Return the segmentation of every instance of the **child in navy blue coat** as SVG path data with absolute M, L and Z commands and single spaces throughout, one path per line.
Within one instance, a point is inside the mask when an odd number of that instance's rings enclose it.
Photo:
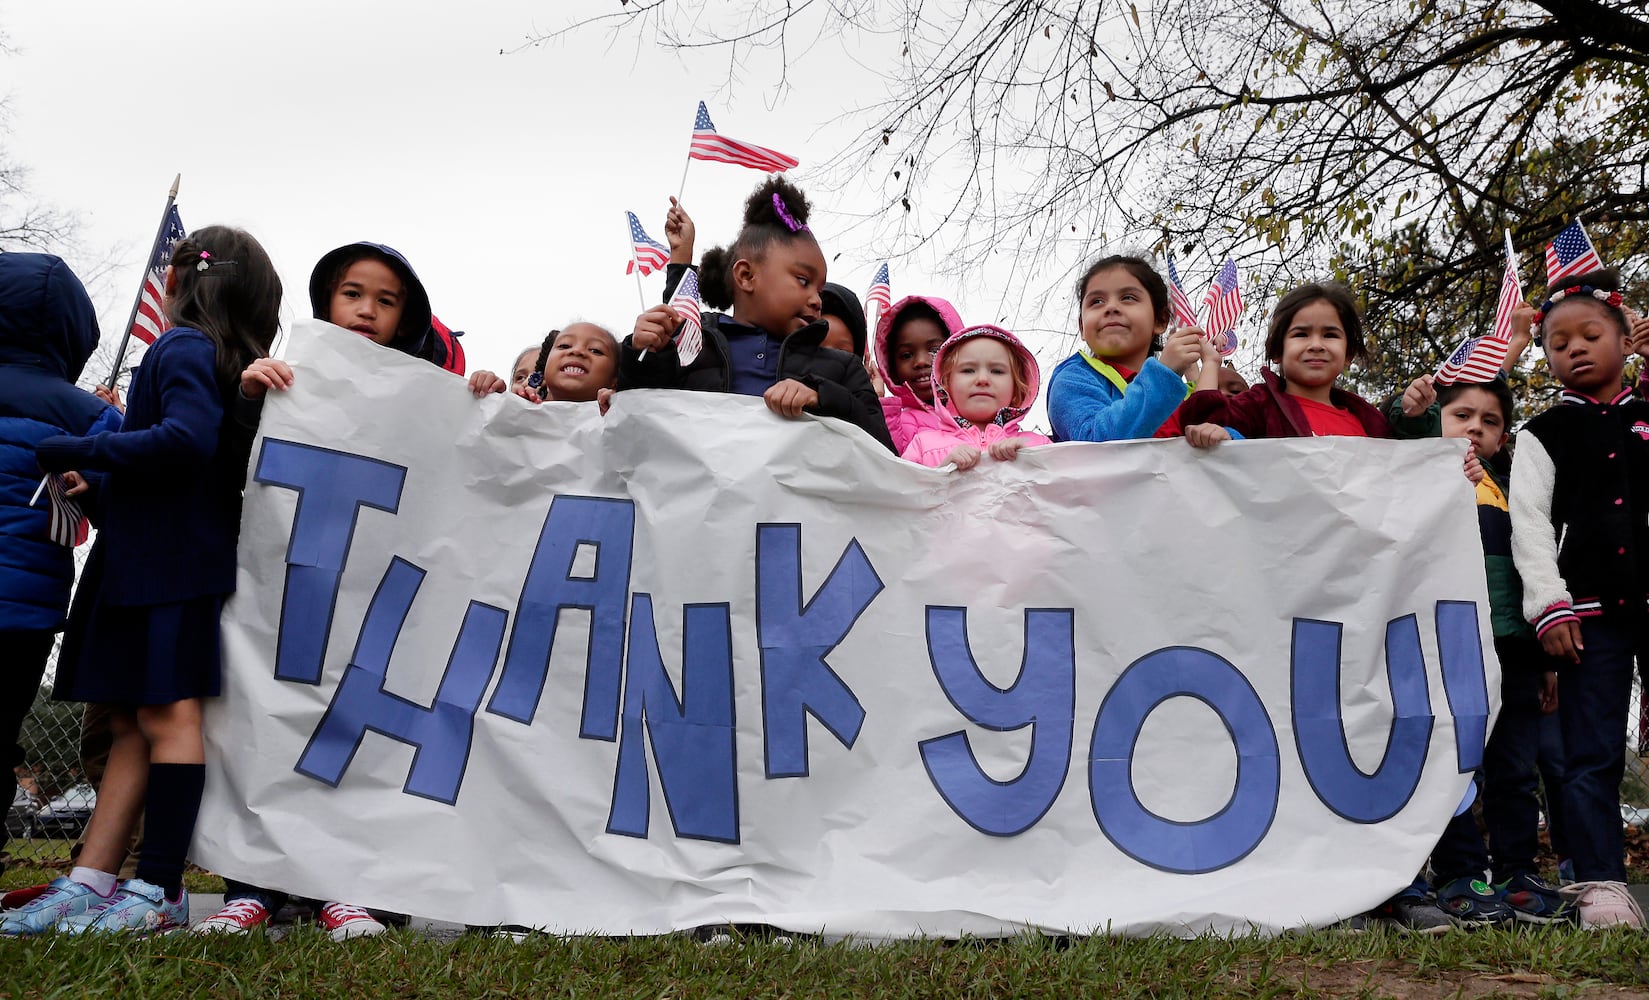
M 58 664 L 55 698 L 111 705 L 114 743 L 79 865 L 33 903 L 0 916 L 0 933 L 164 932 L 188 926 L 188 902 L 180 884 L 203 789 L 202 699 L 219 695 L 221 680 L 219 617 L 225 598 L 234 591 L 241 497 L 253 434 L 231 416 L 242 369 L 269 350 L 277 329 L 282 285 L 265 251 L 248 233 L 225 227 L 207 227 L 178 242 L 165 281 L 164 309 L 174 326 L 150 347 L 133 380 L 124 426 L 119 431 L 48 437 L 34 447 L 41 470 L 66 474 L 76 494 L 94 489 L 102 516 L 99 535 L 78 588 Z M 145 812 L 145 848 L 135 877 L 115 889 L 114 877 L 139 810 Z
M 0 782 L 8 786 L 2 800 L 11 803 L 15 788 L 14 768 L 25 761 L 17 739 L 35 697 L 57 632 L 63 624 L 74 574 L 72 549 L 49 538 L 49 511 L 45 502 L 31 503 L 41 480 L 33 449 L 43 439 L 64 434 L 91 434 L 120 427 L 120 412 L 74 385 L 97 343 L 99 334 L 94 308 L 80 281 L 58 257 L 36 253 L 0 253 L 0 753 Z

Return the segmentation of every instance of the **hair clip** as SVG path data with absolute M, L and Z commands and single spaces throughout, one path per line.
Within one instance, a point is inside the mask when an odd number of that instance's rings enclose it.
M 779 192 L 773 192 L 772 199 L 775 210 L 780 219 L 792 233 L 811 232 L 807 224 L 799 223 L 791 214 Z
M 543 385 L 544 377 L 542 370 L 536 370 L 531 373 L 526 382 L 527 387 L 537 389 Z
M 212 266 L 210 260 L 211 254 L 204 250 L 199 253 L 199 259 L 196 265 L 197 272 L 205 272 Z

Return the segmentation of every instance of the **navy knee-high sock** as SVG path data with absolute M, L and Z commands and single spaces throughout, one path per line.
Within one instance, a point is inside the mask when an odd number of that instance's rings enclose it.
M 137 869 L 138 878 L 163 888 L 169 898 L 176 898 L 180 890 L 187 852 L 194 830 L 204 788 L 204 764 L 155 763 L 150 765 L 145 803 L 144 847 Z

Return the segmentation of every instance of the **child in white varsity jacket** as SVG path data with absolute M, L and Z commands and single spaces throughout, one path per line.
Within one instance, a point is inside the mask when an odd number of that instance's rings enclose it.
M 1510 496 L 1514 561 L 1524 585 L 1524 609 L 1548 654 L 1560 661 L 1558 703 L 1567 772 L 1562 794 L 1577 883 L 1568 889 L 1583 926 L 1643 926 L 1643 914 L 1627 892 L 1619 801 L 1634 658 L 1649 659 L 1649 405 L 1622 383 L 1631 327 L 1612 273 L 1596 272 L 1557 288 L 1536 316 L 1534 329 L 1551 371 L 1564 388 L 1559 404 L 1531 419 L 1517 435 L 1517 487 Z

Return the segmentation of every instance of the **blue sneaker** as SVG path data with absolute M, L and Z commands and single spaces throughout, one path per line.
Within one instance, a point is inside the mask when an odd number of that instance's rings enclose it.
M 1516 920 L 1540 924 L 1575 921 L 1575 911 L 1565 903 L 1556 890 L 1534 875 L 1528 874 L 1519 874 L 1496 886 L 1503 900 L 1512 911 Z
M 1512 911 L 1492 885 L 1469 876 L 1455 879 L 1439 887 L 1436 892 L 1438 905 L 1453 921 L 1462 926 L 1485 926 L 1509 922 L 1515 918 Z
M 144 935 L 172 933 L 186 929 L 189 922 L 187 893 L 180 890 L 177 900 L 167 900 L 163 888 L 134 877 L 127 881 L 101 906 L 65 920 L 58 924 L 58 931 L 73 934 L 129 933 Z
M 45 892 L 23 906 L 0 913 L 0 936 L 34 936 L 52 931 L 63 921 L 85 913 L 107 902 L 111 897 L 101 896 L 89 887 L 65 877 L 58 877 L 51 882 Z

